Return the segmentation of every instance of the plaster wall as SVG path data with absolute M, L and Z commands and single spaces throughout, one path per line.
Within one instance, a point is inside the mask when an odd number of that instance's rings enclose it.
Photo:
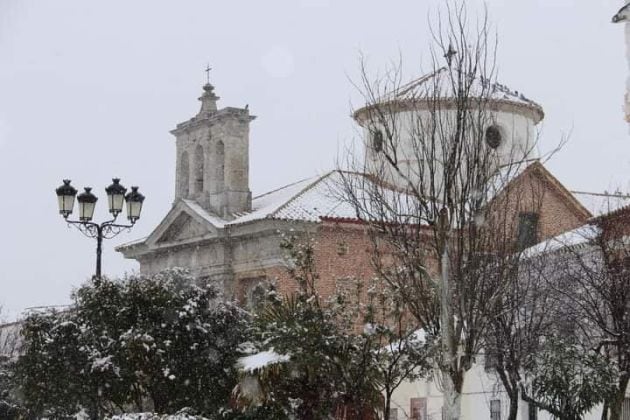
M 386 119 L 387 129 L 376 121 L 362 122 L 365 151 L 365 164 L 368 172 L 381 176 L 396 185 L 405 186 L 405 178 L 416 183 L 421 175 L 428 173 L 429 168 L 424 160 L 430 157 L 436 168 L 436 184 L 441 183 L 440 170 L 442 157 L 440 139 L 448 138 L 454 130 L 457 114 L 455 110 L 440 110 L 440 127 L 443 131 L 438 134 L 431 134 L 433 116 L 430 111 L 423 109 L 392 112 Z M 495 149 L 497 166 L 538 157 L 536 121 L 532 114 L 525 112 L 518 112 L 511 109 L 498 109 L 479 116 L 483 131 L 491 125 L 499 128 L 502 138 L 501 144 Z M 395 155 L 403 175 L 395 173 L 384 159 L 382 154 L 374 147 L 373 134 L 376 129 L 384 133 L 385 143 L 383 147 L 387 147 L 387 132 L 391 133 L 395 150 Z M 417 144 L 430 144 L 432 135 L 436 142 L 436 146 L 426 146 L 421 149 L 423 153 L 419 154 Z M 470 135 L 472 141 L 479 139 L 483 134 Z M 429 179 L 425 175 L 425 182 Z M 494 151 L 488 147 L 489 152 Z

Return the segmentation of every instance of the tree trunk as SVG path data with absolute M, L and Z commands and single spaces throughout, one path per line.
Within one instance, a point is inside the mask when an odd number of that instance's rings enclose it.
M 612 420 L 622 420 L 622 410 L 625 397 L 626 389 L 628 385 L 629 378 L 627 375 L 623 375 L 619 382 L 618 387 L 614 396 L 613 396 L 606 402 L 609 409 L 610 416 L 609 419 Z
M 386 390 L 385 395 L 385 400 L 384 409 L 383 420 L 389 420 L 390 418 L 391 398 L 392 393 L 388 390 Z
M 456 384 L 453 377 L 456 373 L 457 367 L 455 340 L 453 336 L 454 332 L 451 308 L 450 264 L 447 241 L 447 231 L 442 232 L 443 250 L 441 257 L 441 287 L 440 292 L 442 348 L 444 360 L 441 367 L 443 375 L 444 389 L 444 420 L 459 420 L 460 416 L 461 396 L 461 390 L 463 383 L 463 379 Z
M 498 364 L 495 367 L 495 371 L 499 377 L 503 385 L 503 387 L 508 395 L 510 404 L 509 409 L 507 420 L 517 420 L 519 399 L 519 393 L 518 382 L 512 378 L 514 378 L 513 374 L 509 374 L 501 367 L 505 365 L 500 357 Z
M 461 404 L 461 390 L 457 390 L 452 378 L 450 375 L 445 375 L 443 382 L 444 382 L 444 394 L 443 399 L 444 405 L 444 420 L 459 420 L 461 414 L 460 410 Z
M 518 411 L 519 397 L 518 389 L 514 388 L 513 392 L 509 393 L 509 410 L 507 420 L 517 420 Z

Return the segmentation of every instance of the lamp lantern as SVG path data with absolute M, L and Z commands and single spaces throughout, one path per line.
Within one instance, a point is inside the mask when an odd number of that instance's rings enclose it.
M 58 198 L 59 212 L 65 219 L 72 213 L 75 199 L 77 191 L 74 187 L 70 185 L 71 181 L 65 178 L 62 185 L 56 189 L 56 193 Z
M 95 205 L 98 199 L 91 191 L 93 189 L 90 187 L 85 187 L 85 191 L 77 196 L 77 200 L 79 203 L 79 219 L 83 222 L 88 222 L 92 220 L 95 208 Z
M 132 191 L 127 194 L 125 198 L 127 205 L 127 217 L 132 224 L 136 222 L 140 217 L 143 202 L 145 198 L 138 190 L 139 188 L 136 186 L 132 186 L 131 189 Z
M 70 185 L 70 180 L 63 180 L 63 185 L 56 189 L 59 205 L 59 210 L 68 224 L 74 226 L 86 236 L 96 240 L 96 263 L 94 279 L 98 280 L 100 285 L 102 258 L 102 244 L 104 239 L 111 239 L 123 231 L 131 229 L 140 217 L 143 202 L 145 198 L 138 190 L 137 186 L 131 187 L 132 192 L 127 193 L 127 189 L 120 183 L 120 178 L 112 178 L 113 183 L 105 188 L 108 201 L 108 210 L 113 215 L 113 219 L 98 223 L 92 221 L 98 197 L 92 193 L 92 187 L 85 187 L 84 191 L 77 195 L 77 190 Z M 116 223 L 117 217 L 123 210 L 126 201 L 129 223 Z M 75 197 L 78 202 L 78 220 L 71 220 L 67 217 L 73 212 Z
M 127 190 L 124 186 L 120 184 L 120 178 L 113 178 L 112 181 L 113 183 L 106 188 L 105 189 L 107 195 L 108 201 L 109 212 L 115 217 L 122 211 L 124 204 L 125 199 L 125 195 Z

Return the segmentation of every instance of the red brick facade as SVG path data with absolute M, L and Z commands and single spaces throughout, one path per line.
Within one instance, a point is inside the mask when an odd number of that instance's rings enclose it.
M 511 195 L 500 194 L 491 204 L 507 215 L 504 220 L 511 220 L 507 229 L 516 233 L 519 213 L 525 211 L 534 211 L 539 214 L 538 231 L 538 240 L 542 241 L 583 225 L 592 215 L 539 163 L 535 163 L 530 166 L 510 184 Z M 316 270 L 320 276 L 317 287 L 323 298 L 328 297 L 339 287 L 343 287 L 352 279 L 366 280 L 375 277 L 375 272 L 372 260 L 373 254 L 372 249 L 373 243 L 367 232 L 366 225 L 357 221 L 338 219 L 323 219 L 319 224 L 313 236 L 314 242 Z M 254 271 L 235 273 L 236 284 L 235 295 L 240 302 L 246 303 L 248 290 L 252 286 L 252 282 L 273 281 L 281 294 L 289 294 L 297 289 L 295 282 L 287 273 L 286 267 L 278 265 L 273 267 Z

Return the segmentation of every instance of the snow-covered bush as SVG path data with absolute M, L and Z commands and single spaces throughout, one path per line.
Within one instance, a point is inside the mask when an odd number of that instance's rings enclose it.
M 246 313 L 234 305 L 224 302 L 213 287 L 196 285 L 193 278 L 184 270 L 171 270 L 155 275 L 135 275 L 119 280 L 99 279 L 88 282 L 73 294 L 74 306 L 68 312 L 35 314 L 25 320 L 23 331 L 24 351 L 18 362 L 18 373 L 27 405 L 33 414 L 59 416 L 77 412 L 82 407 L 93 417 L 125 411 L 143 412 L 148 409 L 160 413 L 175 413 L 184 407 L 191 407 L 195 413 L 211 413 L 228 404 L 230 393 L 236 383 L 236 348 L 243 340 L 247 322 Z
M 22 411 L 16 400 L 14 393 L 15 385 L 14 383 L 13 364 L 9 358 L 1 354 L 0 355 L 0 419 L 10 420 L 19 418 Z
M 604 401 L 614 390 L 616 373 L 615 367 L 599 354 L 583 346 L 572 337 L 558 335 L 544 339 L 539 351 L 531 355 L 526 364 L 526 384 L 523 388 L 523 399 L 532 405 L 544 410 L 561 419 L 570 420 L 579 420 L 587 412 L 598 404 Z
M 241 372 L 241 380 L 235 391 L 239 407 L 246 414 L 264 409 L 266 417 L 259 414 L 248 418 L 364 418 L 382 410 L 385 383 L 394 390 L 404 378 L 412 377 L 414 371 L 420 371 L 426 355 L 422 350 L 423 344 L 412 338 L 413 329 L 391 328 L 383 322 L 381 315 L 393 313 L 374 303 L 384 303 L 382 289 L 374 288 L 373 300 L 359 301 L 354 294 L 340 292 L 324 299 L 317 293 L 319 276 L 315 266 L 314 244 L 307 240 L 288 238 L 283 244 L 290 260 L 289 273 L 298 286 L 296 293 L 281 298 L 273 289 L 254 317 L 251 329 L 251 341 L 242 345 L 239 350 L 246 355 L 239 359 L 238 366 Z M 369 327 L 358 328 L 366 322 Z M 357 296 L 365 296 L 359 289 Z

